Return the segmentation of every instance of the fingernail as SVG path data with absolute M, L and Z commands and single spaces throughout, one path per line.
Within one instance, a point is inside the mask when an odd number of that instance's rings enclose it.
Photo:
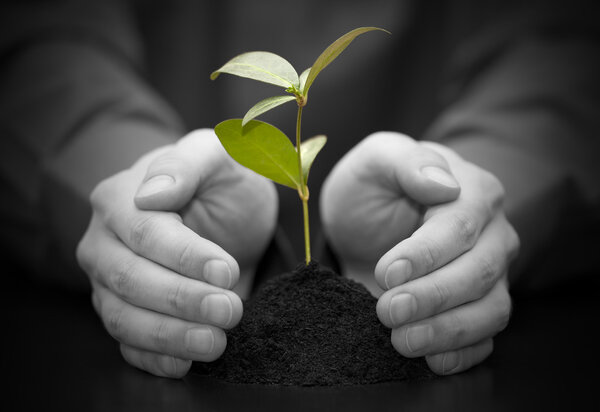
M 389 312 L 390 318 L 393 324 L 397 326 L 404 323 L 412 317 L 416 311 L 417 307 L 415 306 L 417 305 L 416 301 L 412 295 L 408 293 L 401 293 L 392 297 L 390 303 Z
M 438 167 L 431 166 L 427 166 L 421 169 L 421 173 L 430 180 L 437 183 L 450 188 L 458 188 L 459 185 L 455 178 L 446 171 Z
M 460 356 L 458 352 L 452 351 L 453 352 L 448 352 L 443 355 L 442 366 L 442 373 L 447 374 L 451 373 L 460 366 Z
M 406 335 L 406 344 L 408 349 L 412 352 L 416 352 L 420 351 L 424 349 L 432 343 L 433 337 L 433 330 L 430 325 L 421 325 L 417 326 L 414 326 L 408 329 Z
M 206 328 L 198 328 L 194 329 L 191 329 L 186 332 L 185 339 L 185 345 L 187 350 L 194 353 L 204 355 L 208 354 L 212 352 L 214 347 L 214 334 L 210 329 Z
M 153 177 L 143 183 L 136 193 L 136 197 L 141 198 L 150 196 L 160 192 L 172 186 L 175 182 L 174 177 L 167 175 L 160 175 Z
M 384 279 L 387 289 L 391 289 L 391 288 L 402 284 L 409 280 L 412 275 L 412 265 L 410 261 L 405 259 L 400 259 L 391 263 L 386 270 Z
M 203 272 L 203 276 L 206 281 L 211 284 L 220 287 L 228 289 L 231 287 L 233 282 L 232 275 L 229 265 L 224 261 L 214 259 L 216 260 L 210 260 L 204 264 Z
M 172 376 L 177 374 L 177 365 L 175 360 L 172 356 L 164 355 L 159 358 L 159 365 L 158 365 L 160 369 L 164 374 L 168 376 Z
M 232 319 L 233 313 L 233 306 L 230 298 L 224 294 L 209 294 L 202 299 L 200 310 L 203 318 L 213 324 L 225 327 L 229 325 Z

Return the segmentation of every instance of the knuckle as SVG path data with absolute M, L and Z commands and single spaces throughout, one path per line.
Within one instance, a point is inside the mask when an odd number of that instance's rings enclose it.
M 179 268 L 179 273 L 185 274 L 189 274 L 193 272 L 195 259 L 194 258 L 195 254 L 194 243 L 189 239 L 181 250 L 179 254 L 178 264 Z
M 136 265 L 132 259 L 124 259 L 112 265 L 109 270 L 108 279 L 109 288 L 114 291 L 118 295 L 126 299 L 131 298 L 135 295 L 137 288 Z
M 167 353 L 168 349 L 170 345 L 171 338 L 171 334 L 170 330 L 169 323 L 166 319 L 159 319 L 152 330 L 150 338 L 154 348 L 161 353 Z
M 114 199 L 114 195 L 118 190 L 119 185 L 118 182 L 124 178 L 129 172 L 127 169 L 106 178 L 98 183 L 91 192 L 89 198 L 90 203 L 93 209 L 101 212 L 106 210 L 111 204 L 110 199 Z
M 118 341 L 122 341 L 125 333 L 124 328 L 124 311 L 123 307 L 116 307 L 111 309 L 105 309 L 103 317 L 105 321 L 105 326 L 108 332 L 112 337 Z
M 475 257 L 476 261 L 478 285 L 477 291 L 480 297 L 487 293 L 488 291 L 492 289 L 499 279 L 500 271 L 499 265 L 493 262 L 492 258 L 484 256 Z
M 364 139 L 364 144 L 372 147 L 377 148 L 381 147 L 381 143 L 386 143 L 390 138 L 390 134 L 382 131 L 378 131 L 378 132 L 373 133 L 368 136 Z
M 463 245 L 467 246 L 472 246 L 475 242 L 478 235 L 479 229 L 478 225 L 474 218 L 469 214 L 464 211 L 453 213 L 450 223 L 453 230 L 457 235 L 459 240 Z
M 446 328 L 445 339 L 443 339 L 442 347 L 451 349 L 454 348 L 462 347 L 466 337 L 468 336 L 469 331 L 467 330 L 467 326 L 463 320 L 459 315 L 455 314 L 451 314 L 449 317 L 448 327 Z
M 180 314 L 184 313 L 185 311 L 186 302 L 188 301 L 188 289 L 184 286 L 183 282 L 179 281 L 176 285 L 169 290 L 167 294 L 167 301 L 168 307 L 172 309 L 175 313 Z
M 441 154 L 434 150 L 423 145 L 419 143 L 411 153 L 411 161 L 416 165 L 438 165 L 448 167 L 448 163 Z
M 383 131 L 379 131 L 369 135 L 361 142 L 360 147 L 362 152 L 366 153 L 368 158 L 381 159 L 381 155 L 389 154 L 387 148 L 394 147 L 398 142 L 405 143 L 410 140 L 413 140 L 405 136 L 398 133 L 387 132 Z
M 427 239 L 422 242 L 421 246 L 418 250 L 417 255 L 417 262 L 422 266 L 422 270 L 424 273 L 428 273 L 432 271 L 436 266 L 436 262 L 438 262 L 441 255 L 441 251 L 439 246 L 436 242 L 431 239 Z
M 434 313 L 439 313 L 447 309 L 451 294 L 449 290 L 438 282 L 434 280 L 433 284 L 434 296 L 435 296 L 434 301 Z
M 174 176 L 176 180 L 191 173 L 194 168 L 186 156 L 182 156 L 179 150 L 174 148 L 165 152 L 153 160 L 149 168 L 148 173 L 146 176 L 146 180 L 147 178 L 161 174 L 168 174 Z
M 505 190 L 503 185 L 499 179 L 493 174 L 483 169 L 479 169 L 482 175 L 483 185 L 483 190 L 488 194 L 490 201 L 490 205 L 493 210 L 497 210 L 502 206 L 505 196 Z
M 130 230 L 130 238 L 133 248 L 138 250 L 151 243 L 151 240 L 157 229 L 159 219 L 159 215 L 155 214 L 149 214 L 140 218 L 133 223 Z
M 106 198 L 106 194 L 113 178 L 109 176 L 109 178 L 103 180 L 95 186 L 90 195 L 89 198 L 90 203 L 93 209 L 96 210 L 100 209 Z
M 434 141 L 419 141 L 420 146 L 436 153 L 444 158 L 450 158 L 454 157 L 455 158 L 459 157 L 458 155 L 446 146 L 443 145 Z
M 179 170 L 183 166 L 188 166 L 184 162 L 185 159 L 178 155 L 177 150 L 170 150 L 160 155 L 154 159 L 150 167 L 152 171 L 155 171 L 159 173 L 163 173 L 168 170 L 169 171 Z

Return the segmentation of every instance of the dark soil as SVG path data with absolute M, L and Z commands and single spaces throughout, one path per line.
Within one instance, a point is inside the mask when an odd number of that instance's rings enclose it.
M 408 359 L 396 352 L 390 341 L 390 331 L 379 322 L 375 312 L 376 300 L 361 284 L 345 278 L 312 262 L 309 266 L 302 265 L 292 273 L 281 275 L 267 282 L 245 306 L 245 313 L 237 327 L 228 332 L 228 343 L 226 351 L 220 359 L 211 363 L 194 363 L 193 372 L 214 377 L 220 380 L 233 383 L 295 385 L 310 386 L 367 384 L 390 381 L 423 379 L 433 377 L 423 358 Z

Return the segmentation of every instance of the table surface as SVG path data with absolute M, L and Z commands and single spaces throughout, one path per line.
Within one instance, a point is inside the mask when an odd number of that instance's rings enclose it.
M 481 365 L 461 374 L 420 382 L 398 382 L 363 386 L 307 388 L 224 384 L 191 374 L 181 380 L 158 378 L 128 366 L 120 357 L 118 346 L 107 334 L 93 311 L 88 297 L 53 289 L 20 285 L 6 290 L 2 299 L 3 313 L 8 314 L 2 340 L 2 368 L 6 382 L 0 404 L 9 405 L 7 410 L 92 411 L 252 411 L 368 410 L 379 411 L 436 411 L 440 410 L 475 411 L 505 411 L 600 410 L 600 401 L 597 393 L 600 339 L 593 331 L 599 326 L 600 301 L 598 292 L 585 287 L 583 291 L 565 290 L 535 297 L 515 297 L 512 320 L 508 328 L 496 337 L 494 354 Z

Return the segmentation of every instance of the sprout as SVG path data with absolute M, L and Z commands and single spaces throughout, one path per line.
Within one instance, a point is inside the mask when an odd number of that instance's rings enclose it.
M 326 136 L 319 135 L 301 142 L 301 123 L 303 107 L 307 104 L 308 92 L 320 72 L 326 67 L 359 35 L 373 30 L 388 31 L 375 27 L 361 27 L 347 33 L 328 46 L 315 61 L 312 66 L 299 76 L 293 66 L 285 59 L 273 53 L 260 51 L 243 53 L 233 58 L 211 74 L 210 78 L 214 81 L 222 72 L 256 80 L 282 87 L 288 95 L 270 97 L 255 104 L 246 114 L 243 119 L 228 119 L 215 126 L 215 133 L 230 156 L 240 164 L 277 183 L 297 190 L 302 203 L 304 228 L 306 264 L 311 262 L 308 208 L 309 191 L 307 184 L 310 169 L 317 155 L 326 143 Z M 272 125 L 253 119 L 262 114 L 289 101 L 296 101 L 298 106 L 296 129 L 296 148 L 284 133 Z

